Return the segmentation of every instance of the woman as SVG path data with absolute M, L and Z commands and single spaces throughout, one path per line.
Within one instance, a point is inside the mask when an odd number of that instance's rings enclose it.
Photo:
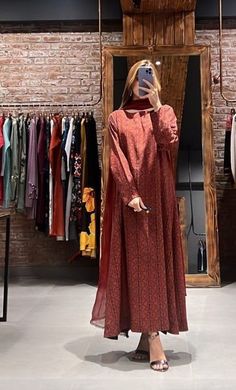
M 169 365 L 161 343 L 159 332 L 176 334 L 188 330 L 185 299 L 186 293 L 183 256 L 171 156 L 171 148 L 178 140 L 175 111 L 168 105 L 162 105 L 159 97 L 160 85 L 156 68 L 150 61 L 142 60 L 133 65 L 128 74 L 122 98 L 121 107 L 109 115 L 109 133 L 110 149 L 109 164 L 110 168 L 106 194 L 101 245 L 101 259 L 99 283 L 91 320 L 92 324 L 104 327 L 104 337 L 117 339 L 119 334 L 124 334 L 128 337 L 129 330 L 142 333 L 138 346 L 131 359 L 140 362 L 149 359 L 151 368 L 157 371 L 166 371 Z M 138 68 L 147 64 L 152 68 L 153 78 L 153 85 L 146 80 L 147 88 L 138 86 Z M 147 93 L 144 97 L 139 97 L 139 88 Z

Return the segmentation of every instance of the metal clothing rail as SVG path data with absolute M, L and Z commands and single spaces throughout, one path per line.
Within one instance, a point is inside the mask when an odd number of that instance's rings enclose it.
M 4 103 L 0 103 L 0 107 L 3 108 L 34 107 L 32 108 L 39 107 L 37 108 L 45 107 L 49 107 L 47 108 L 53 107 L 62 108 L 62 107 L 66 108 L 71 107 L 75 109 L 81 107 L 92 107 L 97 105 L 102 99 L 102 85 L 103 81 L 102 62 L 102 33 L 101 14 L 102 16 L 101 0 L 98 0 L 98 12 L 99 34 L 99 47 L 100 69 L 100 80 L 99 97 L 97 101 L 93 103 L 75 104 L 63 104 L 37 103 L 33 103 L 31 102 L 27 103 L 25 102 L 21 104 L 22 103 L 10 103 L 8 104 Z
M 25 107 L 40 108 L 45 108 L 43 107 L 49 108 L 53 108 L 55 107 L 59 109 L 60 108 L 70 108 L 70 107 L 75 109 L 81 107 L 92 107 L 96 104 L 98 104 L 99 101 L 95 102 L 97 103 L 92 104 L 56 104 L 40 103 L 34 104 L 36 103 L 25 103 L 25 102 L 21 104 L 19 103 L 12 103 L 8 104 L 4 103 L 0 103 L 0 107 L 3 108 L 21 108 Z

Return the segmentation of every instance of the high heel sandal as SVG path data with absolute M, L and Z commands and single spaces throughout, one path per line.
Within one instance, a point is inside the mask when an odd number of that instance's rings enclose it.
M 159 360 L 155 360 L 150 362 L 150 368 L 156 371 L 161 371 L 159 372 L 167 371 L 169 367 L 168 361 L 165 359 L 161 359 Z M 150 339 L 152 340 L 158 336 L 159 334 L 159 332 L 157 332 L 153 334 L 149 334 L 148 337 L 149 341 Z M 158 368 L 155 368 L 155 366 L 158 366 Z M 161 369 L 160 367 L 161 365 Z

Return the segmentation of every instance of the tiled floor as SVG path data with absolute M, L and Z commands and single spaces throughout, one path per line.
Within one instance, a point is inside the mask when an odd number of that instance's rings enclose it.
M 221 288 L 195 289 L 187 289 L 187 299 L 189 330 L 178 335 L 160 335 L 171 368 L 162 374 L 151 370 L 147 363 L 133 363 L 128 360 L 126 354 L 135 348 L 139 335 L 131 332 L 130 338 L 120 337 L 118 341 L 105 339 L 101 330 L 89 324 L 91 310 L 94 300 L 96 288 L 86 284 L 41 283 L 36 280 L 26 280 L 10 285 L 8 323 L 0 323 L 0 390 L 104 390 L 108 389 L 117 390 L 150 390 L 155 389 L 172 390 L 231 390 L 236 389 L 236 283 Z

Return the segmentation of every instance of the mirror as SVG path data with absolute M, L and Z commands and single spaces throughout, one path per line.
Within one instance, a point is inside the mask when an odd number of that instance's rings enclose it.
M 187 286 L 207 286 L 220 284 L 219 268 L 218 239 L 216 200 L 214 177 L 213 133 L 211 117 L 211 103 L 209 49 L 204 46 L 172 47 L 161 47 L 153 48 L 152 52 L 143 47 L 137 48 L 122 47 L 105 47 L 104 52 L 104 125 L 105 129 L 103 155 L 103 176 L 104 184 L 107 165 L 106 156 L 107 152 L 106 137 L 106 120 L 110 112 L 119 108 L 126 78 L 129 69 L 132 64 L 141 59 L 148 58 L 154 62 L 158 61 L 159 74 L 162 87 L 161 96 L 161 104 L 170 104 L 174 109 L 178 120 L 179 136 L 179 144 L 172 153 L 172 157 L 175 175 L 176 189 L 176 195 L 178 203 Z

